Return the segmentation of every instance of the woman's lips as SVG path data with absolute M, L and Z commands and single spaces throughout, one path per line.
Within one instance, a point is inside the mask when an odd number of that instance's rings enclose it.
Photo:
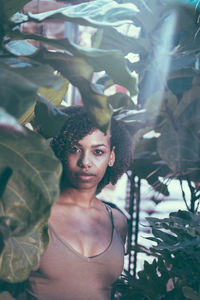
M 77 177 L 82 181 L 88 181 L 94 179 L 95 175 L 91 173 L 77 173 Z

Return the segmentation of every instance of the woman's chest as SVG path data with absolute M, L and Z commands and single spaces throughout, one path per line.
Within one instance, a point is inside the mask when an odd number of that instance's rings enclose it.
M 52 226 L 59 238 L 63 241 L 67 243 L 75 250 L 79 253 L 87 257 L 95 256 L 104 251 L 109 245 L 111 243 L 113 231 L 113 225 L 109 215 L 104 213 L 100 216 L 94 214 L 89 216 L 85 215 L 68 215 L 68 217 L 64 216 L 60 216 L 60 218 L 53 219 L 53 222 L 51 221 Z
M 123 267 L 124 259 L 124 249 L 123 245 L 120 240 L 116 231 L 114 230 L 112 239 L 110 244 L 100 253 L 94 256 L 90 257 L 84 255 L 74 249 L 68 242 L 64 241 L 55 233 L 53 227 L 50 230 L 50 240 L 49 245 L 41 260 L 40 271 L 45 277 L 54 279 L 59 280 L 67 276 L 71 276 L 74 278 L 78 278 L 81 273 L 82 281 L 85 276 L 88 278 L 96 278 L 97 282 L 99 279 L 101 283 L 104 283 L 104 278 L 111 282 L 115 281 L 121 273 Z

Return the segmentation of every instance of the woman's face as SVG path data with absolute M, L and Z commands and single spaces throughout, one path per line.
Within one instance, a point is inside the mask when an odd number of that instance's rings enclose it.
M 67 156 L 67 166 L 64 170 L 66 180 L 69 182 L 70 186 L 74 187 L 78 189 L 85 189 L 96 188 L 103 177 L 108 166 L 113 166 L 115 159 L 114 148 L 111 152 L 110 147 L 110 131 L 108 131 L 106 135 L 102 132 L 97 129 L 87 135 L 83 138 L 68 151 Z

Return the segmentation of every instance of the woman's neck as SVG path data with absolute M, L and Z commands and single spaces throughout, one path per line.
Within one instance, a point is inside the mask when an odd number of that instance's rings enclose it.
M 57 203 L 58 203 L 62 202 L 63 204 L 66 203 L 72 203 L 77 206 L 87 207 L 91 207 L 96 200 L 96 189 L 92 190 L 78 190 L 72 187 L 66 189 L 66 190 L 61 193 L 58 199 Z

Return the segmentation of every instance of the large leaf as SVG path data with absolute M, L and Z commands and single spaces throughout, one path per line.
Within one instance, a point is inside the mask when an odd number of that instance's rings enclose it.
M 43 232 L 43 225 L 47 223 L 47 219 L 49 215 L 52 204 L 56 201 L 59 191 L 59 180 L 61 172 L 61 165 L 54 155 L 47 142 L 37 134 L 33 132 L 25 130 L 19 130 L 14 123 L 12 124 L 8 115 L 2 113 L 0 117 L 0 171 L 8 167 L 11 171 L 10 177 L 5 182 L 0 198 L 0 223 L 8 227 L 9 231 L 9 236 L 4 236 L 4 248 L 0 258 L 0 279 L 12 282 L 22 281 L 27 278 L 31 270 L 38 267 L 40 255 L 44 250 L 47 244 L 48 238 L 47 233 Z
M 54 67 L 55 67 L 61 72 L 63 76 L 67 77 L 70 82 L 77 87 L 78 87 L 82 97 L 83 102 L 87 109 L 91 119 L 96 127 L 101 129 L 102 131 L 106 131 L 109 127 L 111 115 L 111 111 L 108 105 L 107 96 L 100 93 L 90 81 L 92 77 L 93 71 L 92 67 L 81 57 L 73 57 L 69 55 L 61 53 L 51 53 L 44 50 L 39 52 L 35 58 L 39 60 L 39 61 L 43 60 Z
M 63 83 L 62 86 L 62 88 L 58 90 L 60 91 L 53 89 L 55 88 L 47 88 L 43 87 L 39 88 L 38 93 L 38 95 L 42 95 L 44 97 L 52 104 L 56 106 L 59 106 L 64 98 L 67 92 L 69 84 L 68 80 L 67 80 L 64 78 L 62 78 Z M 20 119 L 19 121 L 21 124 L 25 124 L 29 122 L 33 119 L 34 115 L 34 111 L 36 102 Z M 51 130 L 51 128 L 57 127 L 51 119 L 51 122 L 47 124 L 49 125 L 48 130 Z M 51 114 L 51 108 L 50 108 L 48 109 L 47 110 L 47 114 Z M 42 118 L 42 120 L 45 124 L 45 118 Z M 57 120 L 56 118 L 55 122 Z
M 81 93 L 84 105 L 86 108 L 90 117 L 90 118 L 96 127 L 100 129 L 104 132 L 106 132 L 110 125 L 110 121 L 112 114 L 110 107 L 109 109 L 108 101 L 108 97 L 104 95 L 97 92 L 90 83 L 90 82 L 83 79 L 79 81 L 80 85 L 79 84 L 79 89 Z
M 179 123 L 175 127 L 170 121 L 164 125 L 160 131 L 161 135 L 158 139 L 158 151 L 162 159 L 167 162 L 168 166 L 176 173 L 180 175 L 186 175 L 190 174 L 195 167 L 197 167 L 197 163 L 199 160 L 199 151 L 200 143 L 198 135 L 190 128 L 183 126 Z
M 37 86 L 25 78 L 17 74 L 11 69 L 9 69 L 0 63 L 0 83 L 1 97 L 0 106 L 4 108 L 8 112 L 17 118 L 24 114 L 27 109 L 32 105 L 35 99 L 37 90 Z
M 27 232 L 40 220 L 57 198 L 58 194 L 58 181 L 61 171 L 61 167 L 59 161 L 54 156 L 47 142 L 34 132 L 29 132 L 22 133 L 11 127 L 9 124 L 0 127 L 0 167 L 8 167 L 12 170 L 12 174 L 9 179 L 3 194 L 1 196 L 0 213 L 2 217 L 9 217 L 15 219 L 20 225 L 13 234 L 16 235 L 22 235 Z
M 82 25 L 98 27 L 113 26 L 118 26 L 126 22 L 127 23 L 132 19 L 134 14 L 138 11 L 134 5 L 119 4 L 112 0 L 97 0 L 78 5 L 70 6 L 47 12 L 36 14 L 29 13 L 30 20 L 41 22 L 47 19 L 52 18 L 58 18 L 63 19 L 67 21 L 74 22 Z
M 186 91 L 183 95 L 182 99 L 181 100 L 178 104 L 174 112 L 174 116 L 177 117 L 178 117 L 185 112 L 189 108 L 187 107 L 192 107 L 192 105 L 194 105 L 195 100 L 196 102 L 199 101 L 200 87 L 199 85 L 195 85 L 190 89 Z M 193 80 L 197 79 L 195 75 L 195 79 L 193 74 L 193 76 Z M 199 111 L 200 107 L 197 108 Z M 199 113 L 198 111 L 197 113 Z
M 71 42 L 67 39 L 48 39 L 38 35 L 34 35 L 22 34 L 17 32 L 13 35 L 23 38 L 30 39 L 34 39 L 43 43 L 54 47 L 60 49 L 66 50 L 70 52 L 77 57 L 82 57 L 88 64 L 92 66 L 95 72 L 106 71 L 108 75 L 112 78 L 114 82 L 121 85 L 125 87 L 130 91 L 131 95 L 135 95 L 137 93 L 136 78 L 131 73 L 126 64 L 126 62 L 121 52 L 117 50 L 104 50 L 89 48 L 84 48 Z M 37 56 L 38 55 L 35 48 L 31 46 L 29 48 L 27 45 L 27 41 L 20 40 L 16 40 L 5 44 L 6 49 L 13 54 L 22 55 L 34 55 L 35 52 Z M 25 44 L 26 47 L 24 47 L 24 42 Z M 17 50 L 15 49 L 17 45 Z
M 35 113 L 34 126 L 36 126 L 38 132 L 44 136 L 46 138 L 50 138 L 55 136 L 58 135 L 61 129 L 64 125 L 67 119 L 67 115 L 50 102 L 49 102 L 44 98 L 40 96 L 35 107 Z
M 10 61 L 4 63 L 0 63 L 0 82 L 1 96 L 0 107 L 2 107 L 8 112 L 17 118 L 20 118 L 33 104 L 36 98 L 37 92 L 40 86 L 52 86 L 56 89 L 59 89 L 62 85 L 62 80 L 60 77 L 53 74 L 54 70 L 48 66 L 44 66 L 37 64 L 29 66 L 31 67 L 24 66 L 26 67 L 15 67 L 10 67 Z
M 29 276 L 31 271 L 35 270 L 39 267 L 40 257 L 45 250 L 48 244 L 48 235 L 47 230 L 44 230 L 45 227 L 42 225 L 35 227 L 32 231 L 25 235 L 16 237 L 12 236 L 5 241 L 5 246 L 3 251 L 0 257 L 0 279 L 6 281 L 14 283 L 19 282 L 26 280 Z M 48 216 L 47 214 L 43 216 L 42 221 L 47 224 Z

